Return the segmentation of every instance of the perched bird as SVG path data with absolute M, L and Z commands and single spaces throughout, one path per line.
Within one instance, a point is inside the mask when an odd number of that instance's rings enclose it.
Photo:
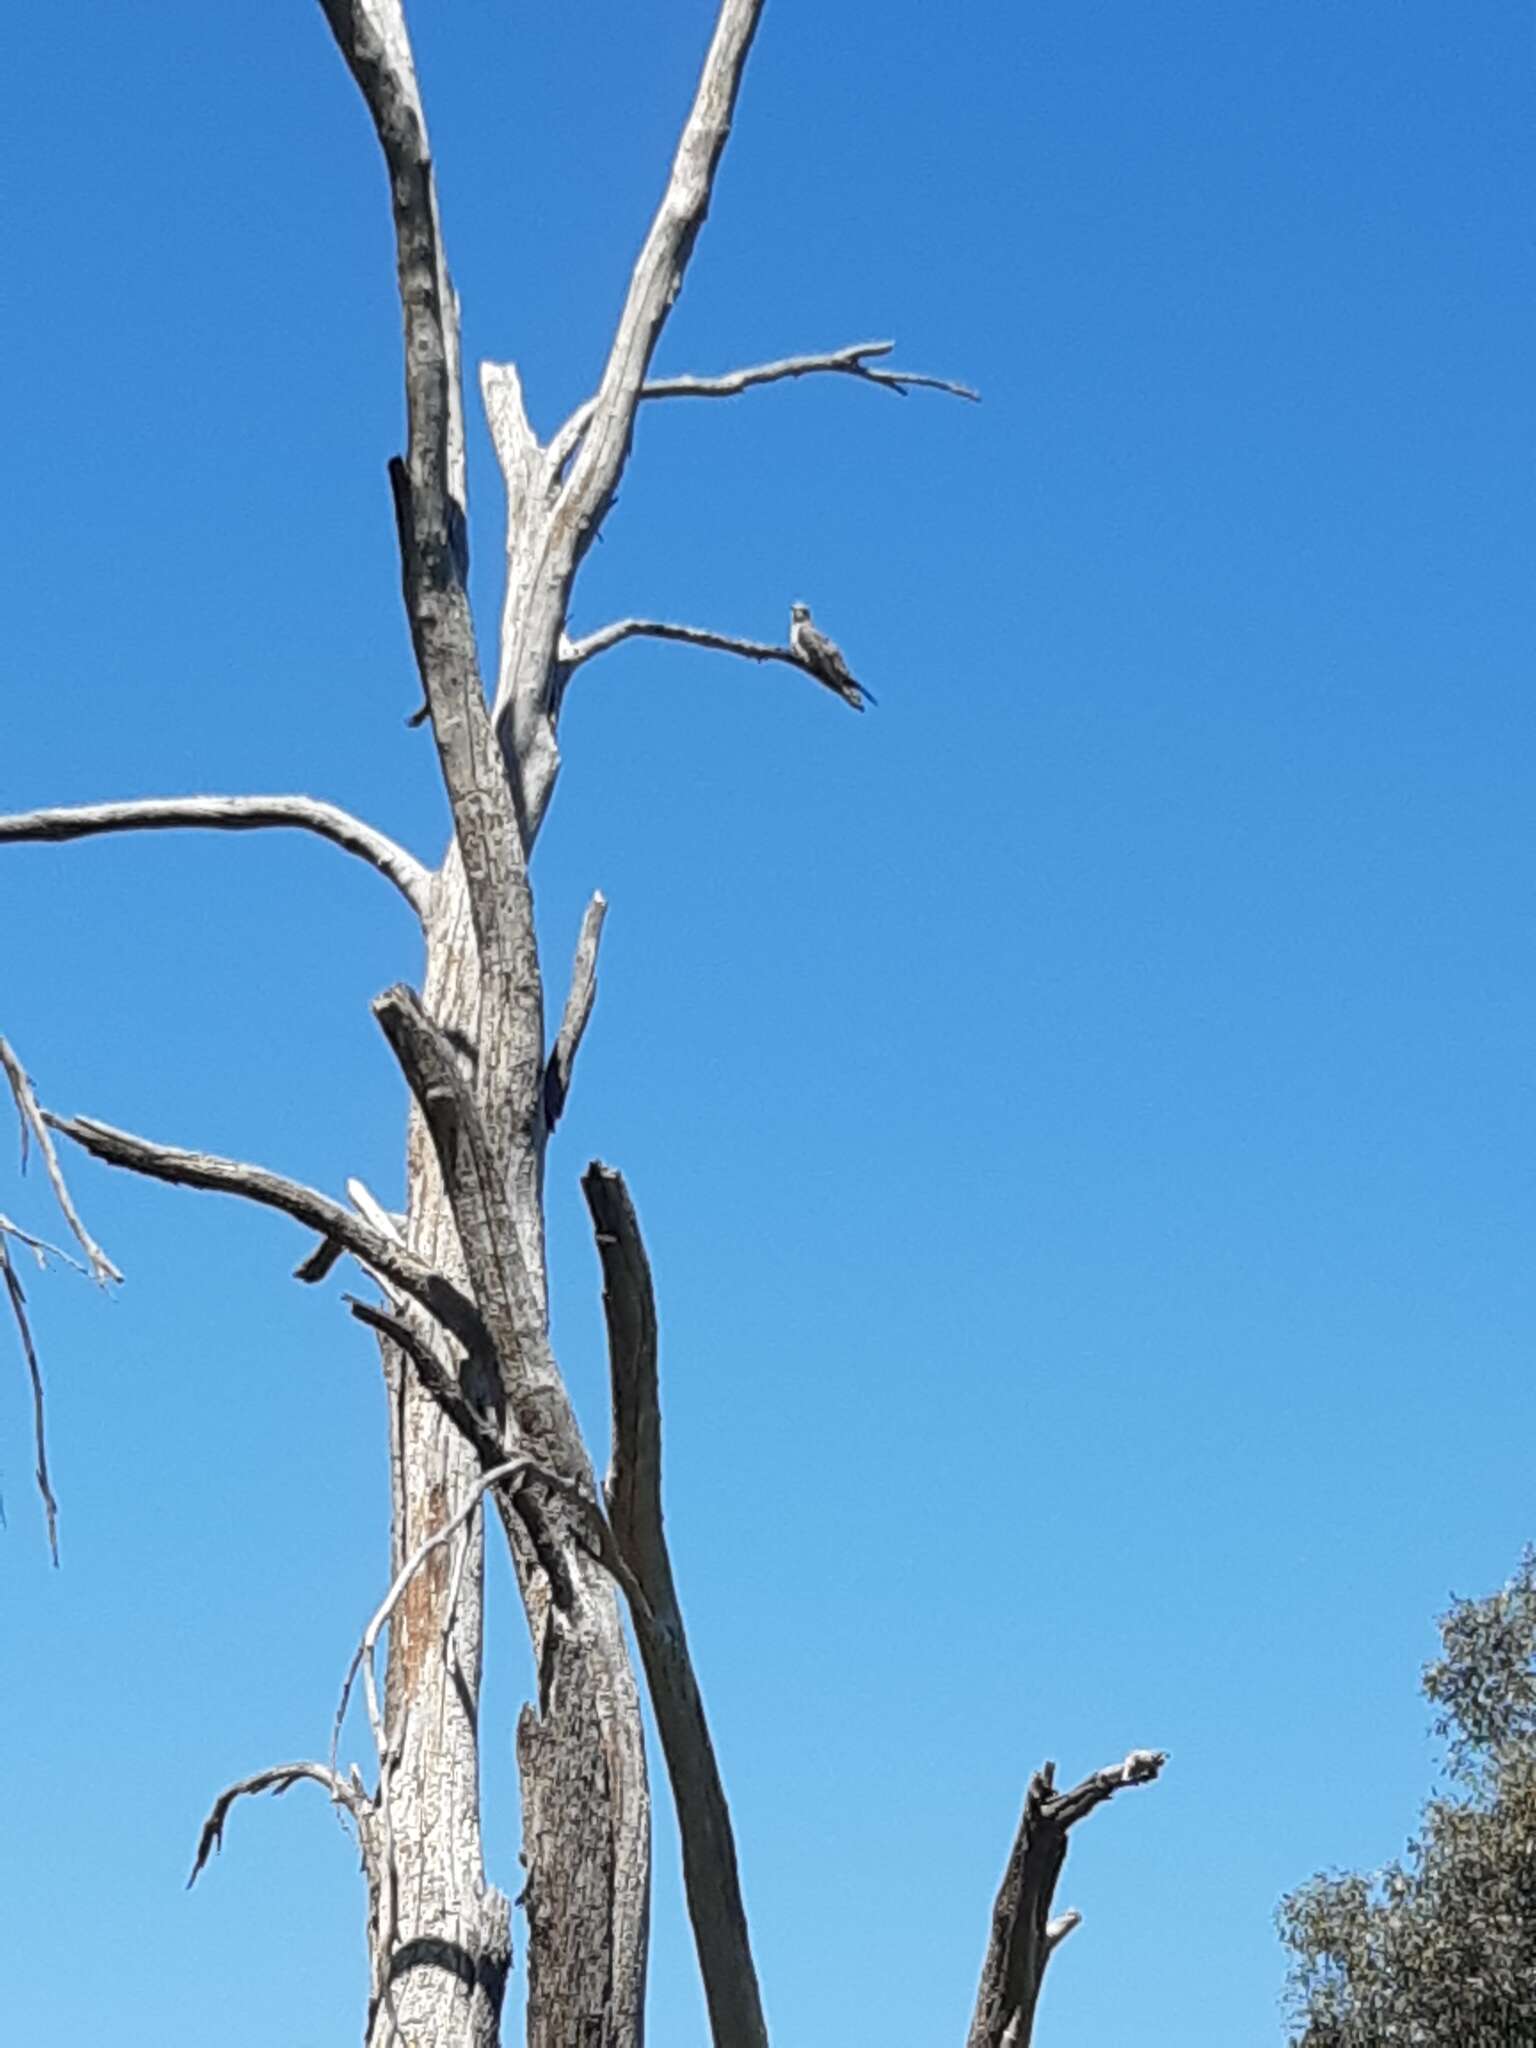
M 813 675 L 854 709 L 862 712 L 865 702 L 877 703 L 872 693 L 853 677 L 839 647 L 812 623 L 809 607 L 799 602 L 792 604 L 789 646 Z

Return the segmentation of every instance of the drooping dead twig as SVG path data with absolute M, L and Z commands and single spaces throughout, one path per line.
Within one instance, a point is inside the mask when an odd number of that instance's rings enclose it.
M 1052 1919 L 1049 1912 L 1068 1846 L 1069 1829 L 1122 1788 L 1155 1780 L 1167 1758 L 1162 1751 L 1135 1750 L 1118 1765 L 1099 1770 L 1065 1793 L 1055 1792 L 1054 1764 L 1047 1762 L 1029 1782 L 1014 1843 L 997 1897 L 967 2048 L 1029 2048 L 1041 1986 L 1051 1954 L 1082 1919 L 1074 1910 Z
M 419 917 L 426 914 L 432 879 L 429 869 L 388 836 L 336 806 L 304 796 L 254 795 L 237 797 L 207 796 L 137 800 L 48 809 L 0 817 L 0 842 L 59 842 L 111 833 L 188 828 L 240 831 L 268 828 L 304 829 L 363 859 L 394 884 Z
M 334 1803 L 351 1815 L 361 1834 L 367 1818 L 367 1800 L 356 1785 L 350 1784 L 334 1770 L 307 1760 L 271 1767 L 233 1784 L 221 1791 L 202 1826 L 193 1866 L 187 1882 L 190 1890 L 213 1855 L 222 1848 L 223 1831 L 231 1808 L 240 1798 L 268 1793 L 280 1795 L 302 1780 L 320 1784 Z
M 29 1373 L 34 1411 L 35 1475 L 46 1518 L 50 1552 L 54 1566 L 58 1566 L 58 1504 L 52 1489 L 47 1461 L 44 1388 L 37 1354 L 27 1314 L 25 1294 L 15 1268 L 4 1236 L 0 1234 L 0 1271 Z
M 730 1814 L 677 1597 L 663 1523 L 656 1311 L 649 1264 L 627 1187 L 620 1173 L 593 1161 L 582 1180 L 603 1272 L 613 1411 L 611 1466 L 604 1489 L 613 1541 L 631 1576 L 630 1607 L 677 1811 L 688 1906 L 716 2048 L 766 2048 L 767 2034 L 742 1897 Z
M 4 1217 L 0 1217 L 0 1273 L 29 1374 L 34 1418 L 35 1478 L 45 1511 L 51 1559 L 58 1566 L 58 1504 L 52 1489 L 47 1456 L 45 1393 L 40 1364 L 27 1312 L 25 1292 L 10 1255 L 7 1239 L 23 1244 L 42 1262 L 53 1255 L 88 1273 L 103 1289 L 124 1277 L 87 1230 L 74 1203 L 53 1143 L 46 1114 L 41 1108 L 20 1059 L 4 1037 L 0 1035 L 0 1062 L 16 1106 L 22 1133 L 22 1162 L 25 1167 L 29 1137 L 35 1139 L 58 1207 L 85 1257 L 86 1266 Z

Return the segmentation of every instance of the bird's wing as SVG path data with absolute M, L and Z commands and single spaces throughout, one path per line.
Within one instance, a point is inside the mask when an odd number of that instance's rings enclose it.
M 812 626 L 806 625 L 801 628 L 801 645 L 806 658 L 829 677 L 837 681 L 853 684 L 854 680 L 841 651 L 828 637 Z

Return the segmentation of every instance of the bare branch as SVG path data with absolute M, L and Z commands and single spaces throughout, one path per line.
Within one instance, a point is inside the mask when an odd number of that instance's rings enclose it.
M 13 1263 L 4 1236 L 0 1234 L 0 1278 L 4 1284 L 28 1369 L 34 1408 L 35 1476 L 46 1517 L 50 1552 L 54 1566 L 59 1564 L 58 1539 L 58 1504 L 51 1487 L 47 1458 L 44 1389 L 40 1367 L 26 1311 L 26 1297 Z
M 467 592 L 467 542 L 463 502 L 463 437 L 456 303 L 443 252 L 430 151 L 401 0 L 321 0 L 328 21 L 372 117 L 388 170 L 404 328 L 408 432 L 406 457 L 390 463 L 406 608 L 467 886 L 486 997 L 517 1028 L 485 1033 L 495 1071 L 484 1076 L 489 1099 L 508 1101 L 517 1117 L 533 1113 L 542 1066 L 543 1038 L 538 960 L 521 825 L 485 698 Z
M 584 914 L 574 959 L 570 986 L 556 1044 L 545 1070 L 543 1104 L 546 1135 L 555 1128 L 567 1099 L 575 1058 L 589 1021 L 595 999 L 597 956 L 608 903 L 600 892 L 595 892 Z
M 44 1111 L 43 1122 L 104 1162 L 171 1184 L 241 1197 L 288 1215 L 324 1238 L 332 1238 L 362 1263 L 421 1305 L 470 1351 L 483 1354 L 488 1344 L 485 1328 L 473 1303 L 446 1279 L 398 1242 L 378 1231 L 347 1208 L 315 1190 L 260 1167 L 153 1142 L 89 1118 L 62 1118 Z
M 993 1910 L 991 1932 L 966 2048 L 1028 2048 L 1045 1970 L 1053 1951 L 1081 1921 L 1075 1910 L 1052 1919 L 1049 1910 L 1067 1851 L 1069 1829 L 1120 1789 L 1156 1779 L 1167 1757 L 1161 1751 L 1135 1750 L 1118 1765 L 1099 1770 L 1065 1793 L 1055 1792 L 1054 1765 L 1046 1762 L 1029 1783 L 1015 1840 Z
M 605 1489 L 613 1541 L 632 1578 L 627 1593 L 677 1809 L 689 1913 L 707 1998 L 715 2048 L 766 2048 L 767 2035 L 741 1892 L 729 1810 L 678 1601 L 663 1525 L 656 1313 L 651 1274 L 632 1201 L 621 1174 L 593 1161 L 582 1181 L 603 1271 L 613 1405 L 612 1465 Z
M 0 843 L 59 842 L 111 833 L 185 828 L 236 831 L 285 827 L 306 830 L 363 859 L 393 883 L 420 918 L 426 914 L 432 882 L 431 871 L 391 838 L 336 806 L 307 796 L 255 796 L 237 797 L 202 796 L 135 800 L 0 816 Z
M 932 389 L 979 404 L 981 395 L 972 387 L 928 374 L 902 371 L 886 366 L 872 367 L 872 359 L 886 357 L 894 350 L 894 342 L 882 341 L 850 345 L 835 351 L 790 357 L 709 377 L 681 376 L 647 381 L 640 396 L 645 399 L 685 397 L 732 397 L 752 387 L 823 373 L 844 374 L 891 389 L 901 396 L 915 388 Z
M 223 1831 L 231 1808 L 240 1798 L 267 1793 L 280 1795 L 300 1781 L 312 1781 L 324 1787 L 333 1804 L 344 1808 L 358 1825 L 361 1834 L 367 1815 L 367 1803 L 356 1786 L 350 1784 L 337 1772 L 312 1761 L 282 1764 L 257 1773 L 226 1788 L 219 1795 L 203 1825 L 188 1885 L 190 1890 L 214 1853 L 222 1848 Z
M 22 1121 L 24 1156 L 27 1131 L 35 1136 L 60 1211 L 86 1257 L 93 1277 L 104 1287 L 110 1282 L 122 1282 L 123 1276 L 86 1229 L 73 1202 L 47 1126 L 47 1120 L 38 1103 L 25 1070 L 10 1044 L 0 1035 L 0 1068 L 4 1071 Z
M 563 645 L 560 657 L 567 674 L 620 643 L 636 637 L 653 638 L 732 654 L 757 662 L 775 661 L 795 668 L 829 689 L 824 678 L 788 646 L 756 641 L 683 625 L 649 619 L 625 618 Z
M 687 117 L 664 196 L 633 269 L 627 297 L 582 443 L 561 495 L 570 511 L 578 560 L 606 515 L 627 457 L 640 393 L 666 318 L 680 291 L 695 241 L 706 216 L 719 163 L 729 134 L 736 99 L 764 0 L 723 0 L 691 110 Z
M 932 376 L 873 366 L 874 359 L 888 356 L 895 347 L 891 340 L 849 345 L 837 350 L 790 357 L 710 377 L 682 376 L 646 380 L 639 393 L 641 401 L 668 398 L 729 398 L 755 387 L 822 373 L 845 374 L 905 396 L 913 388 L 933 389 L 973 402 L 980 402 L 980 394 L 970 386 Z M 593 416 L 596 400 L 587 400 L 564 422 L 550 443 L 546 461 L 547 475 L 556 480 L 573 456 Z

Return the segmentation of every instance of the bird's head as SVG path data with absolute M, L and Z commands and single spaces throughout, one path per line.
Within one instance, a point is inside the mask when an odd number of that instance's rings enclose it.
M 799 602 L 794 602 L 791 608 L 791 617 L 792 623 L 804 623 L 810 620 L 810 609 L 806 604 Z

